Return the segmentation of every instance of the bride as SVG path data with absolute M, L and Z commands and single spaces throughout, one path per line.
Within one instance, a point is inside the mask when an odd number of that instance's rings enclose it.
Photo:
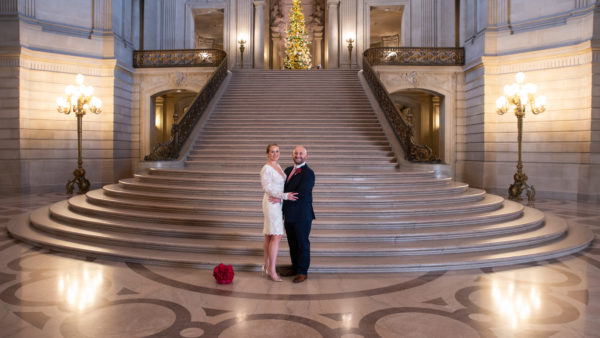
M 264 193 L 262 204 L 262 208 L 264 216 L 264 225 L 263 229 L 264 239 L 263 247 L 264 253 L 264 259 L 263 272 L 267 274 L 273 281 L 281 282 L 282 280 L 276 272 L 276 261 L 280 243 L 284 229 L 281 203 L 273 203 L 269 202 L 269 196 L 275 197 L 281 200 L 290 200 L 295 201 L 297 198 L 297 193 L 283 193 L 286 176 L 278 162 L 280 155 L 280 151 L 277 144 L 269 144 L 266 149 L 267 161 L 260 171 L 261 183 Z

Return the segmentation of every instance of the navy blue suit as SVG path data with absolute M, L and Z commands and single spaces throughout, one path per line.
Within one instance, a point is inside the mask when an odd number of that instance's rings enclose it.
M 295 173 L 284 185 L 284 192 L 297 192 L 298 199 L 294 201 L 283 200 L 283 210 L 284 224 L 288 241 L 293 270 L 298 274 L 306 275 L 310 264 L 310 246 L 309 235 L 311 230 L 312 222 L 315 216 L 312 204 L 312 192 L 315 182 L 315 174 L 306 164 L 298 169 L 301 171 Z M 288 178 L 294 167 L 288 167 L 284 171 Z

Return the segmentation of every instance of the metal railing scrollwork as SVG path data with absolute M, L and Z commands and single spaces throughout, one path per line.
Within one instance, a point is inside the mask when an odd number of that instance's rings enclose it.
M 218 67 L 227 54 L 222 50 L 216 49 L 182 49 L 180 50 L 146 50 L 134 51 L 133 56 L 133 67 L 138 68 L 178 67 L 185 67 L 189 66 L 198 67 Z
M 440 160 L 435 157 L 431 148 L 426 145 L 420 145 L 415 142 L 413 128 L 406 118 L 397 108 L 386 89 L 378 77 L 372 66 L 377 65 L 460 65 L 464 64 L 464 49 L 460 48 L 434 48 L 392 47 L 380 47 L 366 50 L 363 55 L 363 72 L 367 82 L 368 83 L 388 121 L 391 125 L 405 153 L 405 157 L 408 161 L 417 162 L 437 162 Z
M 144 161 L 176 160 L 184 144 L 192 132 L 196 124 L 201 117 L 227 75 L 227 59 L 224 51 L 219 51 L 223 53 L 217 68 L 195 99 L 191 106 L 187 111 L 177 122 L 173 123 L 171 130 L 171 136 L 170 141 L 156 145 L 149 155 L 144 156 Z
M 464 65 L 465 61 L 465 54 L 463 48 L 448 48 L 426 47 L 379 47 L 367 49 L 362 56 L 373 66 L 378 65 L 408 65 L 431 66 L 443 66 Z

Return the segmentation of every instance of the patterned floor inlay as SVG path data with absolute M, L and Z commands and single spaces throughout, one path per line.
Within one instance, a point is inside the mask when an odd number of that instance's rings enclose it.
M 12 217 L 65 198 L 64 194 L 49 193 L 5 197 L 0 199 L 0 337 L 345 337 L 600 337 L 600 244 L 597 240 L 583 252 L 559 259 L 517 266 L 429 273 L 369 274 L 312 274 L 307 282 L 296 285 L 288 278 L 282 283 L 272 283 L 258 273 L 237 272 L 233 284 L 216 285 L 211 271 L 86 259 L 33 248 L 6 236 L 4 226 Z M 536 207 L 564 218 L 571 224 L 588 227 L 600 235 L 600 209 L 597 204 L 567 201 L 541 200 L 536 202 Z

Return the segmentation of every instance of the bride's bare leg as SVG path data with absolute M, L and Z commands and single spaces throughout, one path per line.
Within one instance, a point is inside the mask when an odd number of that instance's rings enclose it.
M 270 265 L 269 256 L 269 251 L 271 239 L 272 236 L 268 235 L 265 235 L 264 238 L 263 246 L 264 258 L 263 272 L 268 272 L 269 270 Z
M 269 246 L 269 261 L 270 265 L 268 266 L 269 270 L 268 271 L 272 278 L 275 279 L 279 279 L 279 277 L 276 272 L 276 264 L 277 258 L 280 242 L 282 238 L 282 235 L 273 235 L 272 237 L 271 235 L 271 240 Z

